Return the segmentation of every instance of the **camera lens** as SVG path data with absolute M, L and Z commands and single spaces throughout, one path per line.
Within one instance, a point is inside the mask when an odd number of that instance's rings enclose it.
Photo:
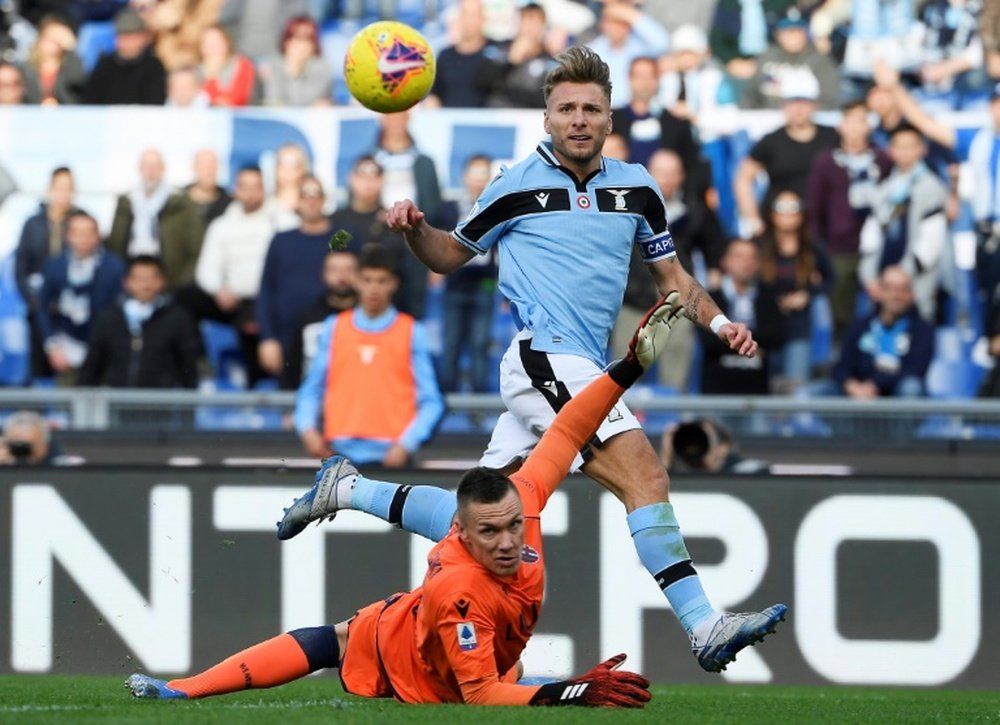
M 690 422 L 679 425 L 673 436 L 673 447 L 676 455 L 688 466 L 694 468 L 702 467 L 703 459 L 709 448 L 709 440 L 706 432 L 700 422 Z
M 32 445 L 29 441 L 11 440 L 7 444 L 10 454 L 19 462 L 23 462 L 28 460 L 32 454 Z

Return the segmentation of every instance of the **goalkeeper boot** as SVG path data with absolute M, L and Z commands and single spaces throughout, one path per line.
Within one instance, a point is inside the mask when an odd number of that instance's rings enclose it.
M 295 500 L 289 508 L 285 509 L 283 518 L 277 525 L 277 537 L 282 540 L 290 539 L 303 531 L 310 522 L 323 519 L 332 520 L 335 516 L 338 509 L 344 506 L 337 506 L 338 488 L 345 486 L 350 487 L 359 473 L 355 466 L 345 457 L 335 455 L 324 460 L 315 477 L 314 485 L 307 492 Z
M 188 699 L 188 695 L 183 692 L 169 687 L 166 682 L 141 673 L 134 673 L 126 680 L 125 686 L 131 693 L 133 697 L 148 699 Z
M 702 668 L 710 672 L 724 671 L 729 663 L 735 661 L 737 653 L 747 646 L 751 646 L 764 639 L 766 635 L 774 632 L 779 621 L 784 621 L 787 608 L 785 604 L 775 604 L 760 612 L 734 613 L 723 613 L 713 626 L 703 642 L 699 642 L 692 636 L 692 650 Z

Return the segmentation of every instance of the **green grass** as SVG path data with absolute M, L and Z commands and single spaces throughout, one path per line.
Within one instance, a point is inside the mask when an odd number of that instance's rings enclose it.
M 196 701 L 140 701 L 129 698 L 121 677 L 0 676 L 0 723 L 129 723 L 183 725 L 189 723 L 274 723 L 282 725 L 329 723 L 435 723 L 439 722 L 504 724 L 509 723 L 613 723 L 650 722 L 679 724 L 698 723 L 862 723 L 945 723 L 1000 722 L 1000 692 L 905 689 L 751 686 L 654 686 L 654 700 L 642 711 L 601 711 L 578 708 L 480 708 L 457 705 L 437 706 L 411 706 L 384 700 L 366 700 L 345 695 L 333 677 L 309 678 L 275 689 L 250 691 Z

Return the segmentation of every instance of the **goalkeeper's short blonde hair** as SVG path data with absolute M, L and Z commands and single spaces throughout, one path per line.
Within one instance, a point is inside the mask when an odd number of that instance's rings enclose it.
M 573 46 L 556 57 L 557 64 L 546 76 L 543 87 L 543 97 L 546 104 L 553 89 L 558 84 L 567 82 L 576 83 L 595 83 L 601 87 L 610 103 L 612 88 L 609 68 L 606 62 L 594 51 L 584 46 Z

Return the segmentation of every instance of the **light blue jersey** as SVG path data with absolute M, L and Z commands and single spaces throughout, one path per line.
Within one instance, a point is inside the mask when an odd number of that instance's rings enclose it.
M 541 352 L 580 355 L 603 367 L 608 337 L 619 313 L 625 290 L 633 244 L 639 244 L 642 257 L 647 264 L 676 255 L 668 227 L 664 201 L 653 179 L 642 166 L 603 158 L 601 167 L 582 182 L 558 162 L 548 142 L 540 144 L 533 155 L 510 168 L 504 168 L 484 191 L 465 220 L 452 233 L 458 241 L 481 255 L 498 246 L 499 289 L 511 303 L 515 323 L 533 333 L 531 348 Z

